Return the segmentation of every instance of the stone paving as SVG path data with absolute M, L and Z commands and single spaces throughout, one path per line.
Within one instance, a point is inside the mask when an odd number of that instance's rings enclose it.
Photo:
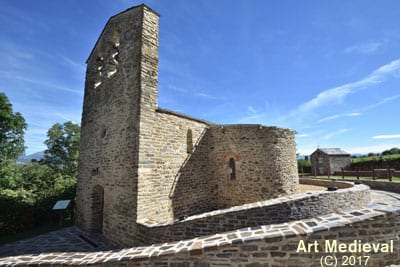
M 400 207 L 400 194 L 383 191 L 373 190 L 371 190 L 371 204 L 392 205 L 390 206 Z
M 89 235 L 75 227 L 69 227 L 64 229 L 41 235 L 31 238 L 0 246 L 0 266 L 6 266 L 13 263 L 20 262 L 26 262 L 34 258 L 44 260 L 51 260 L 56 262 L 89 263 L 93 263 L 100 260 L 106 261 L 110 258 L 123 257 L 139 258 L 145 255 L 149 255 L 148 249 L 152 249 L 152 255 L 162 255 L 166 252 L 176 251 L 170 248 L 172 244 L 163 244 L 156 246 L 131 248 L 112 251 L 103 244 L 99 236 Z M 213 242 L 231 243 L 236 239 L 242 237 L 255 238 L 262 235 L 271 235 L 271 226 L 260 226 L 258 230 L 257 236 L 254 236 L 254 229 L 242 229 L 229 233 L 220 234 L 189 240 L 175 242 L 174 246 L 178 252 L 183 249 L 193 249 L 204 241 L 206 241 L 208 246 L 213 245 Z M 371 202 L 367 209 L 361 210 L 362 216 L 358 214 L 353 218 L 350 218 L 354 212 L 346 215 L 334 215 L 342 220 L 349 221 L 361 219 L 362 217 L 369 216 L 376 212 L 369 209 L 379 210 L 379 206 L 383 209 L 390 208 L 388 205 L 400 208 L 400 194 L 372 190 L 371 195 Z M 295 229 L 298 222 L 294 222 L 294 224 L 290 223 L 281 224 L 284 230 L 291 229 Z M 304 229 L 311 228 L 311 224 L 301 223 Z M 320 216 L 318 220 L 326 220 L 325 216 Z M 280 227 L 280 225 L 274 225 L 274 231 Z M 211 237 L 217 241 L 207 242 Z M 391 265 L 393 266 L 400 267 L 400 265 Z M 327 221 L 331 220 L 327 217 Z
M 107 248 L 101 240 L 101 237 L 94 235 L 90 235 L 74 226 L 33 237 L 0 246 L 0 260 L 1 257 L 18 255 L 57 252 L 88 252 L 105 250 Z

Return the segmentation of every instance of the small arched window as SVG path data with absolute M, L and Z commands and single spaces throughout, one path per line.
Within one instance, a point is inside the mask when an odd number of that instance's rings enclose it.
M 230 175 L 229 173 L 230 180 L 236 180 L 236 173 L 235 160 L 234 158 L 230 158 L 229 161 Z
M 192 131 L 193 130 L 189 129 L 187 131 L 187 153 L 192 153 L 193 149 L 193 142 Z

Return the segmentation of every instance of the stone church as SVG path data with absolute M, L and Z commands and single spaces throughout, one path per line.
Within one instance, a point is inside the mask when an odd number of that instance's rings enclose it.
M 144 222 L 172 224 L 180 220 L 184 220 L 193 215 L 295 193 L 298 187 L 298 178 L 294 134 L 291 130 L 259 125 L 219 125 L 158 107 L 158 43 L 159 15 L 144 4 L 124 11 L 110 18 L 95 45 L 87 61 L 85 89 L 81 127 L 81 138 L 76 205 L 76 224 L 86 231 L 101 233 L 107 242 L 121 246 L 141 245 L 137 237 Z

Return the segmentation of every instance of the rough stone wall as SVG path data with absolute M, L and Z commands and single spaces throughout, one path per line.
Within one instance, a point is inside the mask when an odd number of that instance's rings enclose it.
M 351 164 L 351 157 L 349 156 L 330 156 L 329 159 L 330 173 L 332 174 L 335 172 L 340 172 L 341 170 L 341 168 L 348 168 Z
M 315 191 L 262 201 L 221 210 L 217 210 L 189 217 L 184 220 L 171 223 L 158 224 L 144 223 L 139 225 L 139 232 L 137 237 L 142 245 L 148 245 L 156 243 L 175 241 L 229 231 L 246 227 L 253 227 L 264 224 L 273 224 L 309 218 L 335 212 L 343 212 L 361 208 L 370 202 L 370 194 L 369 187 L 364 185 L 353 185 L 352 183 L 336 181 L 335 185 L 342 189 L 338 191 Z M 302 183 L 311 184 L 317 184 L 323 186 L 332 185 L 331 181 L 324 180 L 302 179 Z
M 110 243 L 117 243 L 121 245 L 134 245 L 136 230 L 136 223 L 137 195 L 139 147 L 140 110 L 144 102 L 148 105 L 149 90 L 145 87 L 157 82 L 157 74 L 154 70 L 148 71 L 152 67 L 156 69 L 157 45 L 156 33 L 150 32 L 155 36 L 147 37 L 146 23 L 158 23 L 158 16 L 143 6 L 138 6 L 110 18 L 87 62 L 87 68 L 81 128 L 81 142 L 78 175 L 76 210 L 76 223 L 85 230 L 102 232 L 106 240 Z M 95 186 L 104 190 L 104 198 L 102 202 L 97 196 L 95 204 L 92 199 L 93 190 Z M 93 225 L 101 227 L 95 230 Z M 158 26 L 149 28 L 157 30 Z
M 271 266 L 282 267 L 305 266 L 314 267 L 321 266 L 321 256 L 336 256 L 338 260 L 337 266 L 346 266 L 344 256 L 361 256 L 362 264 L 346 264 L 350 266 L 376 266 L 382 267 L 400 263 L 400 209 L 387 206 L 382 206 L 375 209 L 361 209 L 346 213 L 334 213 L 305 220 L 272 225 L 260 225 L 256 227 L 239 229 L 234 231 L 176 242 L 154 245 L 147 247 L 137 247 L 111 251 L 87 253 L 60 253 L 28 255 L 0 259 L 0 265 L 19 266 L 97 266 L 160 266 L 181 267 L 242 266 Z M 393 239 L 393 252 L 361 252 L 353 253 L 327 252 L 323 250 L 325 240 L 331 241 L 336 240 L 338 244 L 351 244 L 355 242 L 374 244 L 389 244 Z M 306 246 L 317 241 L 319 252 L 296 252 L 298 245 L 302 240 Z M 366 265 L 364 256 L 370 257 Z
M 267 127 L 259 125 L 224 125 L 211 127 L 211 132 L 212 144 L 210 150 L 210 176 L 215 184 L 217 199 L 216 207 L 224 208 L 263 200 L 284 195 L 295 193 L 298 187 L 297 163 L 295 153 L 294 131 L 272 127 Z M 230 177 L 232 171 L 230 165 L 231 158 L 235 163 L 235 178 Z
M 335 173 L 336 172 L 340 172 L 342 167 L 345 168 L 349 167 L 351 164 L 351 160 L 350 156 L 334 155 L 329 155 L 318 150 L 317 151 L 311 154 L 310 158 L 312 170 L 312 173 L 314 173 L 316 167 L 317 175 L 327 175 L 329 170 L 331 175 Z M 322 159 L 322 163 L 320 160 L 318 159 Z
M 320 175 L 326 175 L 329 167 L 329 157 L 327 154 L 320 152 L 322 151 L 317 150 L 317 151 L 311 154 L 310 159 L 312 171 L 313 175 L 316 170 L 317 173 L 315 174 Z
M 133 260 L 127 260 L 128 266 L 183 266 L 187 267 L 202 266 L 206 267 L 217 266 L 267 266 L 282 267 L 303 266 L 316 267 L 321 266 L 321 256 L 335 256 L 338 262 L 336 266 L 344 266 L 349 265 L 345 256 L 360 257 L 362 262 L 360 265 L 381 267 L 399 263 L 400 259 L 400 210 L 390 210 L 389 207 L 387 211 L 376 211 L 364 209 L 342 214 L 331 214 L 304 221 L 297 221 L 281 224 L 240 229 L 236 231 L 189 240 L 184 242 L 163 244 L 148 250 L 142 249 L 147 252 L 134 256 L 128 252 L 121 253 L 120 258 L 132 256 Z M 374 244 L 389 244 L 393 239 L 393 252 L 384 252 L 370 253 L 362 251 L 358 253 L 326 252 L 324 250 L 326 240 L 335 240 L 339 244 L 351 244 L 355 242 Z M 301 241 L 307 245 L 317 243 L 319 252 L 295 252 Z M 368 263 L 365 265 L 365 256 L 369 256 Z M 147 253 L 152 256 L 147 258 L 143 254 Z M 105 262 L 99 266 L 106 266 Z
M 388 192 L 400 193 L 400 183 L 396 182 L 386 182 L 367 180 L 363 180 L 361 181 L 364 185 L 365 184 L 372 188 L 371 189 L 377 190 L 390 191 Z
M 140 139 L 139 181 L 138 204 L 138 221 L 149 220 L 160 222 L 171 221 L 176 217 L 191 211 L 200 212 L 210 209 L 211 188 L 210 188 L 207 168 L 208 158 L 208 142 L 204 142 L 204 135 L 207 129 L 208 125 L 204 123 L 161 112 L 153 112 L 151 120 L 145 117 L 142 125 Z M 192 153 L 188 153 L 187 146 L 188 130 L 192 131 L 192 144 L 201 143 L 194 148 Z
M 182 168 L 182 172 L 175 184 L 173 202 L 174 218 L 178 218 L 182 215 L 192 215 L 207 211 L 255 202 L 297 192 L 298 184 L 297 165 L 295 154 L 294 134 L 291 130 L 255 125 L 211 125 L 205 133 L 194 152 Z M 232 174 L 231 161 L 234 161 L 234 178 Z
M 127 10 L 111 18 L 108 22 L 88 59 L 83 112 L 77 195 L 77 224 L 87 231 L 102 232 L 107 242 L 122 245 L 136 245 L 137 222 L 170 222 L 183 215 L 200 213 L 221 208 L 253 202 L 296 192 L 298 181 L 295 153 L 294 133 L 289 130 L 257 125 L 249 126 L 238 125 L 218 127 L 210 123 L 158 108 L 158 14 L 143 5 Z M 234 163 L 236 176 L 231 180 L 230 173 Z

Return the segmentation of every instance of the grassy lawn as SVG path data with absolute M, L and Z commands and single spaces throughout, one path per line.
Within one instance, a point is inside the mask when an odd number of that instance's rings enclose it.
M 311 178 L 315 178 L 328 179 L 346 180 L 357 180 L 357 177 L 353 176 L 345 176 L 345 178 L 343 179 L 342 176 L 331 176 L 328 178 L 328 176 L 320 176 L 314 177 L 313 175 L 309 174 L 310 175 L 305 175 L 302 177 Z M 392 182 L 400 182 L 400 177 L 392 177 Z M 372 177 L 359 177 L 359 180 L 372 180 Z M 374 181 L 385 182 L 389 182 L 389 180 L 387 179 L 377 179 Z M 301 174 L 298 175 L 301 177 Z
M 381 159 L 386 161 L 391 160 L 400 159 L 400 154 L 394 154 L 396 155 L 392 155 L 376 156 L 366 157 L 352 158 L 352 163 L 366 162 L 370 161 L 375 162 L 380 160 Z
M 66 220 L 61 227 L 58 223 L 43 226 L 30 230 L 12 235 L 0 236 L 0 245 L 1 245 L 28 238 L 36 236 L 42 234 L 68 227 L 73 225 L 73 222 L 70 220 Z

